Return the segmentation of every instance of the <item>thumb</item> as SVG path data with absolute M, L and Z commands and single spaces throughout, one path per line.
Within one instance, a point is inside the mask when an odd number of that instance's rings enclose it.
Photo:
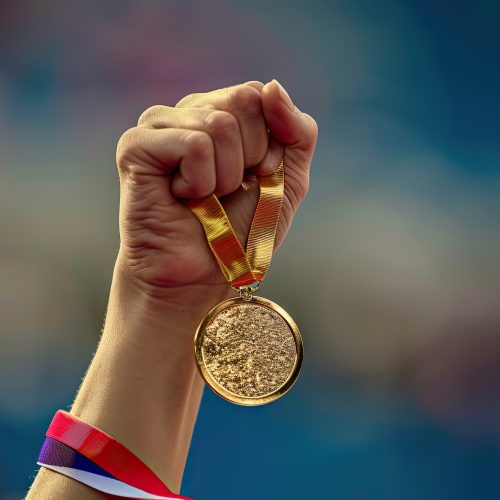
M 288 94 L 283 87 L 277 80 L 273 80 L 265 84 L 261 91 L 261 99 L 264 116 L 271 135 L 278 141 L 286 146 L 303 150 L 309 152 L 313 150 L 317 141 L 318 128 L 314 119 L 309 115 L 300 111 L 293 103 Z

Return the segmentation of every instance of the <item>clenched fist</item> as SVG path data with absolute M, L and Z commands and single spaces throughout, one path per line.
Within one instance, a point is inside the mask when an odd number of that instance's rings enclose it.
M 285 168 L 285 195 L 274 248 L 282 242 L 290 226 L 294 214 L 307 192 L 310 166 L 319 130 L 314 119 L 298 109 L 278 82 L 274 80 L 266 84 L 254 81 L 204 93 L 188 94 L 173 107 L 160 105 L 149 108 L 140 117 L 137 126 L 126 131 L 117 145 L 117 162 L 121 182 L 120 227 L 121 242 L 119 254 L 120 267 L 148 293 L 160 294 L 175 289 L 176 293 L 190 286 L 227 285 L 206 241 L 201 224 L 183 203 L 186 199 L 204 197 L 214 192 L 220 199 L 241 242 L 244 247 L 258 198 L 257 175 L 269 175 L 276 169 L 283 156 Z

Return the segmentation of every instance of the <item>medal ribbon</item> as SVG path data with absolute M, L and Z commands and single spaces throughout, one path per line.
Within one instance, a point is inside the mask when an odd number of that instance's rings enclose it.
M 279 166 L 273 174 L 266 176 L 258 176 L 259 190 L 259 198 L 249 233 L 245 252 L 237 237 L 225 211 L 217 197 L 213 194 L 201 199 L 191 200 L 185 203 L 202 224 L 209 246 L 215 257 L 227 281 L 235 288 L 243 287 L 256 282 L 261 283 L 268 270 L 273 252 L 275 237 L 282 206 L 284 194 L 284 162 L 282 158 Z

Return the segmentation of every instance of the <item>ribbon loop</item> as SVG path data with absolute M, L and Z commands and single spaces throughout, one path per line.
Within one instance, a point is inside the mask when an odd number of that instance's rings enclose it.
M 214 194 L 198 200 L 190 200 L 186 204 L 202 225 L 210 248 L 215 257 L 220 268 L 229 284 L 234 288 L 239 288 L 255 282 L 262 282 L 269 268 L 274 248 L 274 242 L 282 206 L 284 194 L 284 159 L 272 175 L 258 177 L 259 187 L 259 198 L 250 229 L 245 252 L 237 237 L 226 213 L 219 200 Z

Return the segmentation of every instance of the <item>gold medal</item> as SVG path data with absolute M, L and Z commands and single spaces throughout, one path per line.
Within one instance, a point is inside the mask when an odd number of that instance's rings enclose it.
M 284 189 L 284 166 L 282 161 L 274 174 L 259 178 L 260 195 L 252 223 L 245 252 L 238 240 L 223 208 L 216 196 L 212 195 L 201 200 L 191 200 L 187 205 L 201 222 L 209 245 L 226 279 L 240 296 L 222 302 L 211 309 L 198 326 L 195 337 L 195 356 L 200 373 L 209 387 L 220 396 L 233 403 L 250 406 L 272 402 L 286 393 L 297 379 L 302 361 L 303 349 L 302 340 L 297 326 L 288 313 L 272 301 L 254 295 L 268 270 L 272 255 L 276 230 L 280 215 Z
M 203 377 L 209 386 L 218 394 L 229 401 L 244 405 L 258 405 L 268 403 L 280 397 L 291 388 L 298 375 L 302 359 L 302 340 L 298 329 L 292 318 L 278 305 L 266 299 L 254 297 L 249 301 L 239 298 L 230 299 L 215 306 L 204 318 L 198 328 L 195 338 L 195 353 L 197 362 Z

